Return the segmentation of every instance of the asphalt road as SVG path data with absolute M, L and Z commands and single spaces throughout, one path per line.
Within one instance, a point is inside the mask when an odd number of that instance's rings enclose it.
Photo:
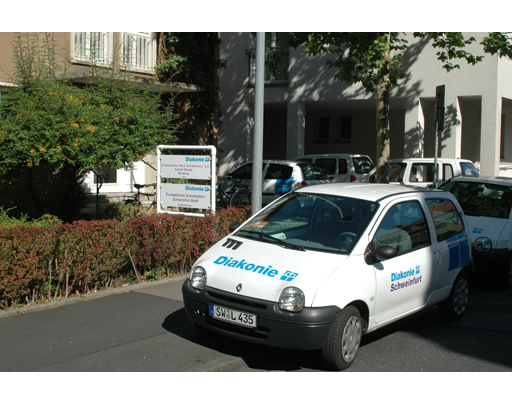
M 215 335 L 201 335 L 187 320 L 181 299 L 181 287 L 184 277 L 98 293 L 81 299 L 0 312 L 0 372 L 122 372 L 133 371 L 142 372 L 267 371 L 316 372 L 325 371 L 317 352 L 301 352 L 249 344 Z M 469 308 L 461 322 L 446 323 L 441 320 L 435 308 L 427 310 L 364 337 L 356 362 L 347 372 L 409 372 L 413 371 L 440 372 L 512 372 L 512 291 L 481 289 L 472 292 Z

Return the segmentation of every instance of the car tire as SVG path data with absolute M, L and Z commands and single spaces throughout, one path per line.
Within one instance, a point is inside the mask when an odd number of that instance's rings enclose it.
M 355 360 L 360 346 L 363 329 L 363 323 L 358 309 L 352 306 L 348 306 L 339 313 L 332 325 L 328 336 L 322 350 L 322 357 L 324 362 L 330 369 L 337 370 L 343 370 L 351 366 Z
M 438 305 L 440 315 L 447 321 L 453 322 L 461 319 L 467 309 L 469 298 L 469 281 L 466 272 L 462 271 L 456 278 L 450 293 L 447 299 Z

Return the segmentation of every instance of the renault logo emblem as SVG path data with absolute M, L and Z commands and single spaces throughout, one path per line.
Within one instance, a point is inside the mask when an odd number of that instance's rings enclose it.
M 236 288 L 237 292 L 240 292 L 242 289 L 242 285 L 241 283 L 237 285 Z

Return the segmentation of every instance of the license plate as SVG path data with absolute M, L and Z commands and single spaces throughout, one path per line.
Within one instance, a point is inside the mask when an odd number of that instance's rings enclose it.
M 256 328 L 257 324 L 257 315 L 248 313 L 219 306 L 210 303 L 210 316 L 215 319 L 236 324 L 242 326 L 252 328 Z

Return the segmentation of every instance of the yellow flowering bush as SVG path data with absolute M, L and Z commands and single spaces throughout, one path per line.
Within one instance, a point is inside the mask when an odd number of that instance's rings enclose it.
M 0 177 L 15 178 L 14 172 L 22 167 L 28 168 L 34 173 L 36 168 L 42 165 L 50 166 L 55 174 L 66 172 L 77 184 L 73 186 L 58 184 L 48 184 L 43 191 L 46 195 L 55 195 L 55 200 L 67 201 L 58 194 L 79 186 L 78 181 L 84 174 L 101 166 L 116 168 L 129 168 L 142 156 L 153 153 L 158 144 L 173 144 L 176 140 L 177 125 L 162 108 L 160 96 L 146 91 L 137 90 L 129 83 L 116 82 L 105 79 L 99 79 L 82 88 L 76 87 L 64 81 L 52 80 L 43 81 L 33 80 L 3 93 L 0 105 L 0 133 L 2 137 L 0 144 Z M 64 174 L 54 180 L 62 184 Z M 41 206 L 41 201 L 34 201 L 34 206 Z M 49 205 L 44 210 L 56 209 Z M 48 213 L 58 215 L 57 211 Z

